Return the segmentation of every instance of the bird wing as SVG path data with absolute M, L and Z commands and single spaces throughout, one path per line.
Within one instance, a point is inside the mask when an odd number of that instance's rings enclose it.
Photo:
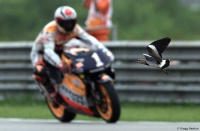
M 165 37 L 167 38 L 163 38 L 159 40 L 155 41 L 150 44 L 150 47 L 152 45 L 153 46 L 157 49 L 158 53 L 162 59 L 162 54 L 164 51 L 168 46 L 171 40 L 169 37 Z
M 147 50 L 149 55 L 153 57 L 154 57 L 154 60 L 155 58 L 158 62 L 159 65 L 162 61 L 162 55 L 160 55 L 156 47 L 155 46 L 150 44 L 150 45 L 147 46 Z
M 145 58 L 147 64 L 153 66 L 157 66 L 158 65 L 158 61 L 153 57 L 147 54 L 143 54 Z

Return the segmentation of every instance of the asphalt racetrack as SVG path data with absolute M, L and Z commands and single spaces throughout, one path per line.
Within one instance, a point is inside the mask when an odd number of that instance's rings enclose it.
M 190 122 L 192 123 L 182 122 L 127 122 L 121 121 L 115 124 L 108 124 L 102 121 L 74 121 L 70 123 L 60 123 L 59 121 L 55 120 L 48 120 L 28 119 L 10 119 L 12 118 L 7 119 L 1 118 L 0 121 L 0 131 L 200 131 L 200 123 L 196 123 Z

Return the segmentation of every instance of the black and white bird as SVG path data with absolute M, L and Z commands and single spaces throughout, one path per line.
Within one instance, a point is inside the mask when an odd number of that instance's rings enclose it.
M 166 37 L 167 38 L 163 38 L 159 40 L 153 42 L 146 47 L 148 52 L 148 54 L 143 54 L 145 58 L 143 59 L 138 59 L 137 62 L 141 64 L 145 64 L 146 65 L 160 68 L 162 71 L 166 72 L 165 68 L 167 68 L 170 64 L 170 60 L 168 59 L 164 59 L 162 58 L 162 54 L 168 46 L 171 40 L 170 38 Z

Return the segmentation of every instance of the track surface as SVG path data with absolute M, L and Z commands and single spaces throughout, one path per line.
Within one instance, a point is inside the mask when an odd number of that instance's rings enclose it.
M 47 120 L 27 119 L 2 119 L 4 118 L 0 119 L 0 131 L 200 131 L 200 123 L 188 123 L 184 122 L 180 123 L 172 122 L 119 122 L 115 124 L 107 124 L 101 121 L 74 121 L 71 123 L 61 123 L 55 120 Z

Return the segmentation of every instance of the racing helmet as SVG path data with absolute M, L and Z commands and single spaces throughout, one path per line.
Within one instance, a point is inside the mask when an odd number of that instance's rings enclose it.
M 76 24 L 77 18 L 77 14 L 76 12 L 72 7 L 68 6 L 60 6 L 62 7 L 58 7 L 55 12 L 54 17 L 54 18 L 56 21 L 59 28 L 57 29 L 59 29 L 63 32 L 71 32 L 73 31 Z

